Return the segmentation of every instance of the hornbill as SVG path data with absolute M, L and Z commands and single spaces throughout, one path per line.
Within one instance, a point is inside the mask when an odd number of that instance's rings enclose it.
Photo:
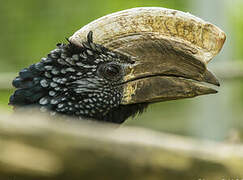
M 134 8 L 107 15 L 86 25 L 69 38 L 67 44 L 57 44 L 57 48 L 53 50 L 39 62 L 21 70 L 12 84 L 17 89 L 10 98 L 10 104 L 16 108 L 23 107 L 38 107 L 42 111 L 48 111 L 51 115 L 60 114 L 77 117 L 81 119 L 90 119 L 118 123 L 122 123 L 129 117 L 142 112 L 151 103 L 163 101 L 194 97 L 200 95 L 215 93 L 218 92 L 209 86 L 210 83 L 219 87 L 219 82 L 213 74 L 207 69 L 206 65 L 221 49 L 225 40 L 225 34 L 217 27 L 190 14 L 170 9 L 146 7 L 147 8 Z

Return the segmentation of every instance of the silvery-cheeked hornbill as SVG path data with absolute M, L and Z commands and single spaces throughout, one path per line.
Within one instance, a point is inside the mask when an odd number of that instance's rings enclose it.
M 193 97 L 218 92 L 203 82 L 219 86 L 219 82 L 211 72 L 207 70 L 206 65 L 221 49 L 225 40 L 225 34 L 215 26 L 187 13 L 163 8 L 135 8 L 111 14 L 94 21 L 82 28 L 70 37 L 67 44 L 57 44 L 57 48 L 53 50 L 39 62 L 21 70 L 12 85 L 17 89 L 10 98 L 10 104 L 16 108 L 21 107 L 38 107 L 42 111 L 47 111 L 51 114 L 60 114 L 72 116 L 82 119 L 91 119 L 118 123 L 122 123 L 129 117 L 144 110 L 149 103 L 170 100 Z

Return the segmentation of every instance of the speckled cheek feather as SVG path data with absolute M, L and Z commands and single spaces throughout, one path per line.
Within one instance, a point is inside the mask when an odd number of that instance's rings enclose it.
M 57 44 L 57 48 L 48 54 L 47 58 L 42 58 L 41 61 L 26 68 L 20 71 L 19 75 L 13 82 L 13 86 L 17 88 L 17 89 L 10 99 L 10 104 L 17 106 L 39 106 L 41 111 L 44 112 L 49 111 L 51 115 L 55 115 L 56 113 L 79 117 L 80 119 L 88 118 L 105 121 L 124 121 L 123 119 L 128 116 L 116 117 L 116 120 L 112 120 L 116 114 L 114 114 L 119 108 L 120 112 L 124 107 L 118 107 L 121 101 L 123 91 L 122 86 L 117 85 L 122 81 L 122 71 L 120 68 L 119 63 L 125 61 L 129 62 L 128 58 L 112 52 L 100 45 L 94 44 L 92 40 L 92 32 L 87 36 L 88 41 L 83 43 L 83 47 L 78 47 L 72 44 Z M 140 107 L 138 111 L 142 108 Z

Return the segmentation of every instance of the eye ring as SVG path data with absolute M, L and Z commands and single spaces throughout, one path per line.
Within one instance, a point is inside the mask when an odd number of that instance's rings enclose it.
M 99 69 L 99 74 L 103 75 L 101 76 L 107 79 L 108 80 L 112 80 L 112 81 L 116 80 L 116 81 L 121 79 L 122 75 L 122 71 L 121 67 L 117 64 L 113 63 L 105 63 L 107 64 L 102 64 Z

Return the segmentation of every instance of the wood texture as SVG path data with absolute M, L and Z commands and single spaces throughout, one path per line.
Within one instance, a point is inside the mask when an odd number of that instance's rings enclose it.
M 99 124 L 91 122 L 78 122 L 74 120 L 62 119 L 52 119 L 29 112 L 27 116 L 19 115 L 11 116 L 2 114 L 0 118 L 0 179 L 6 180 L 53 179 L 51 180 L 84 179 L 133 179 L 137 179 L 141 180 L 150 179 L 154 180 L 159 179 L 183 179 L 187 180 L 194 179 L 204 179 L 243 178 L 243 146 L 238 144 L 228 144 L 204 141 L 160 133 L 144 129 L 110 126 L 107 124 Z

